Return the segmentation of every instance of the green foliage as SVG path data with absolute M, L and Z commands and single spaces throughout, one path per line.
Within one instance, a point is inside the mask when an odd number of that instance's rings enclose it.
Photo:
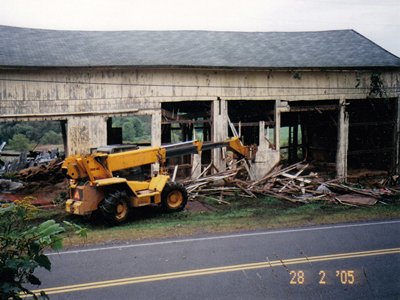
M 34 122 L 14 122 L 0 123 L 0 142 L 7 142 L 7 148 L 18 151 L 33 150 L 28 147 L 38 143 L 45 144 L 62 144 L 62 136 L 60 123 L 56 121 L 36 121 Z M 121 127 L 123 131 L 123 140 L 126 142 L 139 142 L 150 141 L 151 137 L 151 116 L 131 116 L 127 117 L 117 117 L 113 118 L 113 127 Z M 15 136 L 17 140 L 13 140 Z M 11 146 L 10 143 L 14 143 Z
M 53 220 L 48 220 L 36 226 L 32 225 L 32 218 L 35 214 L 37 209 L 33 206 L 29 204 L 29 198 L 25 200 L 11 204 L 0 206 L 0 279 L 0 299 L 21 299 L 23 293 L 32 295 L 35 299 L 48 297 L 43 293 L 38 297 L 25 287 L 25 284 L 40 285 L 42 281 L 33 274 L 36 268 L 41 267 L 51 271 L 51 262 L 44 253 L 45 248 L 50 247 L 55 250 L 61 249 L 63 240 L 62 233 L 66 231 L 64 227 Z M 86 236 L 86 230 L 76 225 L 67 222 L 65 227 L 69 227 L 74 231 L 82 236 Z
M 68 230 L 66 231 L 69 232 L 73 232 L 73 234 L 77 235 L 82 238 L 86 239 L 87 237 L 87 228 L 82 227 L 78 225 L 67 221 L 63 221 L 63 223 Z
M 9 148 L 16 151 L 30 151 L 32 146 L 29 139 L 23 134 L 18 133 L 14 135 L 10 141 L 9 139 Z
M 60 144 L 63 142 L 61 133 L 56 133 L 55 131 L 51 130 L 47 132 L 46 132 L 42 138 L 40 140 L 41 143 L 44 144 L 52 144 L 52 145 L 56 144 Z
M 370 79 L 370 89 L 369 96 L 372 97 L 378 97 L 382 98 L 383 97 L 387 98 L 387 96 L 386 89 L 382 80 L 381 75 L 380 73 L 372 73 Z
M 25 135 L 28 139 L 32 141 L 39 142 L 46 132 L 52 131 L 61 136 L 61 127 L 58 121 L 36 121 L 34 122 L 14 122 L 0 123 L 0 133 L 1 141 L 6 141 L 7 143 L 12 139 L 15 134 L 21 134 Z
M 113 127 L 121 127 L 122 129 L 123 141 L 128 142 L 134 142 L 141 141 L 149 139 L 151 132 L 150 119 L 146 116 L 137 116 L 133 117 L 119 117 L 113 118 Z

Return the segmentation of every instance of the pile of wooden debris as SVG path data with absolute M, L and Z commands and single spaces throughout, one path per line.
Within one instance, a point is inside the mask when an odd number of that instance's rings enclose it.
M 50 164 L 55 160 L 59 160 L 61 156 L 57 148 L 49 151 L 33 151 L 17 153 L 18 152 L 6 152 L 2 151 L 2 147 L 5 143 L 0 146 L 0 158 L 4 158 L 4 161 L 0 160 L 0 175 L 5 174 L 13 174 L 25 169 L 34 167 L 39 166 L 46 166 Z
M 17 177 L 19 179 L 26 182 L 41 181 L 45 181 L 51 183 L 63 181 L 65 178 L 61 171 L 61 167 L 63 160 L 58 158 L 52 160 L 48 163 L 30 167 L 22 170 L 18 172 Z
M 210 174 L 212 169 L 216 168 L 211 164 L 195 179 L 183 181 L 189 195 L 189 199 L 194 199 L 198 197 L 206 197 L 223 204 L 230 204 L 223 198 L 226 196 L 249 197 L 254 198 L 261 195 L 274 197 L 283 200 L 298 203 L 307 203 L 315 201 L 325 201 L 343 204 L 353 206 L 366 206 L 373 205 L 384 198 L 390 196 L 400 195 L 400 191 L 392 188 L 385 187 L 366 189 L 342 183 L 342 178 L 338 178 L 331 180 L 327 180 L 319 176 L 318 173 L 310 171 L 310 165 L 304 162 L 301 162 L 285 167 L 281 165 L 276 166 L 262 178 L 258 180 L 250 180 L 249 169 L 246 160 L 240 160 L 229 167 L 226 171 Z

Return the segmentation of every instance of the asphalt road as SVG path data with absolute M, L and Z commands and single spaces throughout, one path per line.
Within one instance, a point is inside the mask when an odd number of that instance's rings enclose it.
M 37 274 L 44 284 L 39 288 L 45 290 L 51 299 L 312 299 L 400 299 L 400 220 L 379 222 L 346 224 L 246 233 L 218 236 L 207 236 L 185 239 L 138 242 L 121 245 L 78 249 L 50 254 L 52 265 L 52 271 L 41 270 Z

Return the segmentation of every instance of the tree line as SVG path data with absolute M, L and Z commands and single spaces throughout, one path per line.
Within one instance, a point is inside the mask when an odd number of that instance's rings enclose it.
M 0 142 L 7 142 L 7 149 L 18 151 L 24 151 L 33 150 L 37 144 L 62 144 L 61 124 L 56 121 L 35 121 L 33 122 L 14 122 L 0 123 Z
M 28 151 L 33 150 L 38 145 L 58 145 L 63 144 L 61 124 L 59 121 L 34 121 L 30 122 L 12 122 L 0 123 L 0 143 L 7 142 L 6 149 L 18 151 Z M 122 127 L 123 142 L 132 143 L 146 141 L 150 141 L 151 131 L 150 116 L 131 116 L 129 117 L 119 117 L 113 118 L 112 127 Z

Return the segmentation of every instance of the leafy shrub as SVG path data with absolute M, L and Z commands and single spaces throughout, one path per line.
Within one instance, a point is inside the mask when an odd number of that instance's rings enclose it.
M 29 139 L 23 134 L 18 133 L 13 136 L 11 140 L 9 140 L 9 148 L 10 148 L 16 151 L 27 151 L 31 149 L 31 144 Z
M 44 253 L 45 248 L 50 247 L 55 250 L 61 249 L 63 240 L 62 233 L 66 231 L 64 227 L 53 220 L 46 221 L 36 226 L 32 225 L 32 218 L 35 214 L 36 208 L 29 204 L 29 199 L 1 206 L 0 207 L 0 299 L 21 299 L 24 293 L 33 295 L 34 299 L 39 299 L 29 289 L 24 286 L 27 284 L 40 285 L 41 281 L 33 274 L 36 268 L 41 267 L 51 271 L 51 262 Z M 70 223 L 66 223 L 67 226 L 75 229 L 77 234 L 85 235 L 86 231 L 78 226 Z M 40 298 L 48 298 L 42 291 Z

